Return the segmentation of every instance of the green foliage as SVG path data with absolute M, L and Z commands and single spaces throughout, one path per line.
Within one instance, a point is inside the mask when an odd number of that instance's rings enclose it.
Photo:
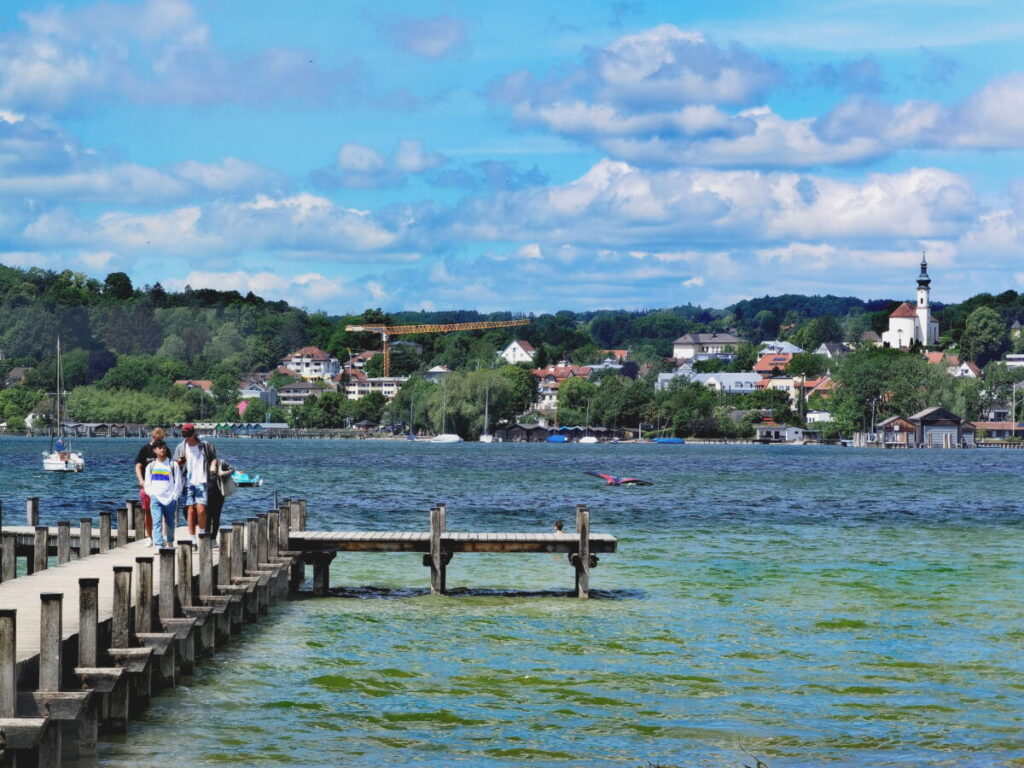
M 584 425 L 588 422 L 587 410 L 598 389 L 597 385 L 583 377 L 573 377 L 566 380 L 559 385 L 557 400 L 557 419 L 559 424 L 567 426 Z M 593 417 L 597 418 L 596 408 Z
M 409 376 L 421 367 L 421 358 L 415 351 L 407 346 L 398 346 L 391 349 L 390 376 Z M 383 377 L 384 354 L 377 354 L 370 358 L 365 364 L 363 369 L 368 377 Z
M 789 375 L 810 378 L 816 378 L 824 374 L 829 368 L 829 359 L 823 356 L 814 354 L 809 352 L 795 354 L 792 359 L 786 370 Z
M 0 420 L 9 422 L 13 419 L 22 419 L 31 412 L 45 395 L 44 391 L 40 389 L 34 389 L 28 386 L 15 386 L 0 391 Z
M 962 359 L 973 361 L 980 366 L 1000 357 L 1007 347 L 1009 342 L 1007 324 L 996 311 L 986 306 L 980 306 L 967 317 L 964 329 L 960 337 L 959 344 L 960 355 Z
M 104 282 L 103 295 L 122 301 L 131 298 L 134 294 L 134 289 L 130 278 L 125 272 L 117 272 L 108 274 Z
M 930 399 L 928 388 L 938 382 L 935 373 L 950 379 L 940 367 L 930 366 L 920 357 L 892 349 L 871 347 L 855 351 L 841 360 L 833 377 L 838 386 L 832 400 L 832 409 L 836 423 L 846 433 L 870 427 L 873 402 L 876 422 L 892 415 L 910 415 L 930 404 L 939 405 Z
M 833 315 L 827 314 L 808 321 L 792 336 L 792 342 L 808 352 L 812 352 L 825 342 L 841 342 L 844 337 L 844 330 L 839 321 Z
M 698 360 L 693 362 L 693 369 L 695 373 L 714 373 L 724 371 L 730 368 L 730 364 L 718 358 L 709 358 L 711 359 Z
M 154 395 L 139 391 L 116 390 L 95 386 L 77 387 L 67 398 L 67 408 L 71 417 L 79 421 L 109 423 L 140 423 L 156 425 L 164 425 L 183 421 L 189 416 L 186 399 Z

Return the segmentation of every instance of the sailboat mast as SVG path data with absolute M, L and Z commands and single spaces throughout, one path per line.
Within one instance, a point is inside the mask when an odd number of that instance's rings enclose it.
M 485 390 L 485 403 L 484 426 L 484 435 L 489 435 L 489 385 Z

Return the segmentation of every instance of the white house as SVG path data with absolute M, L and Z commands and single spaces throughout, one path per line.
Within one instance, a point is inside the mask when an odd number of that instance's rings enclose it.
M 535 354 L 535 349 L 529 342 L 522 340 L 513 340 L 507 346 L 499 355 L 510 364 L 515 364 L 525 362 L 532 362 Z
M 676 339 L 673 343 L 673 357 L 678 360 L 688 360 L 699 354 L 717 355 L 734 355 L 738 346 L 742 343 L 740 339 L 730 333 L 690 333 Z
M 389 401 L 394 398 L 408 377 L 367 377 L 363 375 L 351 376 L 345 386 L 345 393 L 348 400 L 357 400 L 372 392 L 380 392 Z
M 731 394 L 748 394 L 758 390 L 757 384 L 762 381 L 762 377 L 755 373 L 733 373 L 720 372 L 716 373 L 696 374 L 692 376 L 691 380 L 702 384 L 714 390 Z
M 891 313 L 889 319 L 889 329 L 881 335 L 883 344 L 893 348 L 906 349 L 918 344 L 927 346 L 937 344 L 939 337 L 939 322 L 931 316 L 929 295 L 931 282 L 927 272 L 927 262 L 922 254 L 921 270 L 917 280 L 917 306 L 904 302 Z
M 282 365 L 298 377 L 304 380 L 329 380 L 342 370 L 339 361 L 320 349 L 312 346 L 307 346 L 296 351 L 281 360 Z
M 791 342 L 779 340 L 762 341 L 761 347 L 758 352 L 758 357 L 770 354 L 778 355 L 783 354 L 798 354 L 806 351 Z

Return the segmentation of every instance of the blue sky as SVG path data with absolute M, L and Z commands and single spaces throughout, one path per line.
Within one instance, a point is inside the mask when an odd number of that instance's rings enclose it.
M 378 305 L 390 310 L 460 308 L 521 311 L 726 304 L 742 298 L 787 292 L 905 298 L 911 295 L 921 250 L 928 250 L 935 300 L 950 302 L 983 291 L 1024 290 L 1024 9 L 1016 2 L 838 0 L 712 3 L 645 2 L 394 2 L 386 4 L 205 0 L 40 3 L 5 0 L 0 23 L 0 263 L 72 270 L 97 276 L 125 270 L 136 283 L 236 289 L 338 314 Z

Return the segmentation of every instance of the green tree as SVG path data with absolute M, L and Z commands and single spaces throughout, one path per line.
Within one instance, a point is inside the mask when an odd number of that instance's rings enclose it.
M 599 389 L 595 384 L 583 377 L 572 377 L 562 382 L 558 389 L 557 404 L 557 419 L 559 424 L 568 426 L 585 424 L 587 419 L 587 409 Z M 591 415 L 596 416 L 596 412 Z
M 829 369 L 829 360 L 823 356 L 807 352 L 795 354 L 787 367 L 786 371 L 789 375 L 807 378 L 816 378 L 824 374 Z
M 959 343 L 960 357 L 972 361 L 983 367 L 989 362 L 1000 357 L 1008 345 L 1008 333 L 1006 324 L 997 312 L 986 306 L 981 306 L 968 315 Z
M 103 291 L 104 295 L 119 300 L 126 300 L 130 298 L 134 295 L 134 289 L 130 278 L 125 272 L 115 272 L 107 275 L 104 284 Z

